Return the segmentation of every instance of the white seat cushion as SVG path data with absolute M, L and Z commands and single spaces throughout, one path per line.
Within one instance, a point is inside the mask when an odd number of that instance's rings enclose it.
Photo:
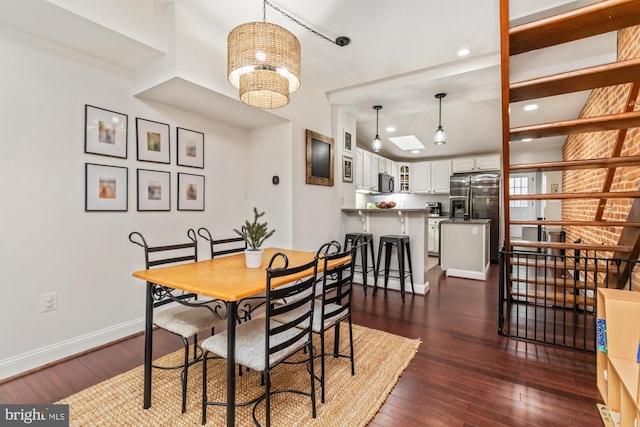
M 173 333 L 180 335 L 185 338 L 189 338 L 201 331 L 209 330 L 215 326 L 222 323 L 226 315 L 226 304 L 213 301 L 206 304 L 214 309 L 222 304 L 218 309 L 219 317 L 211 312 L 208 308 L 202 307 L 192 307 L 179 305 L 154 313 L 154 324 Z
M 235 345 L 236 359 L 236 363 L 257 371 L 265 371 L 265 318 L 261 317 L 236 326 L 236 340 Z M 222 357 L 227 357 L 227 330 L 208 338 L 202 342 L 201 347 L 210 352 Z M 292 354 L 304 347 L 306 340 L 304 336 L 297 342 L 291 346 L 272 355 L 269 360 L 270 367 L 274 365 L 278 362 L 284 360 Z M 271 345 L 274 346 L 291 338 L 298 334 L 300 330 L 292 329 L 271 337 Z M 272 326 L 280 325 L 281 324 L 272 320 Z
M 305 307 L 301 307 L 292 311 L 276 317 L 273 319 L 281 323 L 287 323 L 304 314 Z M 313 324 L 312 329 L 314 333 L 321 333 L 322 329 L 321 324 L 321 302 L 317 301 L 314 307 Z M 343 312 L 339 314 L 325 319 L 324 324 L 324 329 L 328 328 L 347 317 L 347 312 Z M 332 303 L 327 305 L 325 311 L 328 312 L 332 312 L 339 309 L 342 306 Z M 300 326 L 304 328 L 308 325 L 308 321 L 304 321 Z

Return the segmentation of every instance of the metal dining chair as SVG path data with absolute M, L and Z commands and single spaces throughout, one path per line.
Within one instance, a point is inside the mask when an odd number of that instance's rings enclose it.
M 261 372 L 265 385 L 264 394 L 249 402 L 239 403 L 235 406 L 254 404 L 252 415 L 256 425 L 260 425 L 256 415 L 256 407 L 264 400 L 266 408 L 265 426 L 271 426 L 271 394 L 289 392 L 310 396 L 312 407 L 312 417 L 316 418 L 315 379 L 313 364 L 312 337 L 311 325 L 313 321 L 318 258 L 306 264 L 296 267 L 289 267 L 286 255 L 278 252 L 272 258 L 266 271 L 266 295 L 265 316 L 249 320 L 237 326 L 235 333 L 236 362 L 251 369 Z M 305 365 L 309 363 L 310 391 L 286 389 L 278 390 L 271 390 L 271 371 L 305 348 L 308 358 L 300 362 L 300 369 L 306 369 Z M 225 405 L 220 402 L 209 402 L 207 396 L 207 359 L 217 357 L 226 358 L 228 353 L 226 330 L 203 341 L 201 346 L 204 350 L 202 424 L 206 424 L 206 413 L 208 405 Z M 272 289 L 272 279 L 281 278 L 285 279 L 292 275 L 291 284 Z M 296 314 L 287 322 L 277 322 L 274 318 L 289 314 L 295 310 Z M 295 303 L 278 305 L 273 302 L 288 298 L 295 299 Z M 300 273 L 310 271 L 303 279 L 294 280 Z M 284 263 L 283 267 L 275 267 L 280 263 Z
M 318 286 L 320 290 L 318 301 L 314 308 L 312 331 L 320 336 L 320 352 L 315 356 L 321 358 L 321 374 L 319 379 L 321 386 L 321 402 L 324 403 L 326 398 L 325 387 L 326 380 L 325 371 L 325 357 L 330 356 L 337 358 L 341 357 L 350 359 L 351 367 L 351 375 L 355 374 L 351 309 L 351 301 L 356 254 L 367 242 L 362 239 L 356 238 L 348 250 L 341 252 L 332 251 L 328 248 L 335 247 L 334 242 L 326 243 L 319 249 L 319 262 L 324 264 L 322 276 L 318 281 Z M 349 329 L 349 354 L 341 354 L 339 349 L 340 325 L 342 321 L 347 321 Z M 334 343 L 333 352 L 326 353 L 325 333 L 332 328 L 334 329 Z M 276 317 L 278 321 L 287 322 L 299 313 L 295 310 Z M 333 267 L 329 266 L 333 261 L 350 257 L 348 262 L 339 264 Z
M 153 303 L 147 307 L 147 317 L 152 312 L 154 325 L 180 337 L 184 346 L 184 357 L 182 365 L 172 366 L 165 366 L 153 365 L 154 368 L 165 369 L 181 369 L 182 403 L 182 413 L 186 412 L 186 394 L 188 375 L 188 367 L 201 360 L 202 352 L 197 343 L 197 333 L 210 330 L 213 335 L 215 326 L 223 324 L 226 317 L 226 307 L 224 303 L 219 301 L 198 301 L 197 295 L 159 286 L 147 281 L 147 290 L 150 294 Z M 133 232 L 129 234 L 129 240 L 144 249 L 145 269 L 198 261 L 196 232 L 192 229 L 188 229 L 187 235 L 190 241 L 186 243 L 158 246 L 149 246 L 141 233 Z M 190 347 L 189 340 L 193 336 L 193 359 L 189 360 Z M 171 303 L 178 304 L 162 310 L 157 309 Z

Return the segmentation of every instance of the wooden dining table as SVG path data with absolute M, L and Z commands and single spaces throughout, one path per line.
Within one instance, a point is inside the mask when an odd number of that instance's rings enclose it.
M 273 255 L 280 252 L 287 256 L 289 268 L 305 264 L 313 260 L 316 253 L 276 248 L 264 248 L 263 265 L 259 268 L 246 268 L 244 253 L 202 261 L 134 272 L 132 276 L 147 281 L 145 325 L 144 378 L 144 409 L 151 407 L 153 306 L 154 288 L 160 286 L 180 290 L 225 302 L 227 307 L 227 340 L 228 344 L 227 365 L 227 426 L 235 426 L 235 408 L 236 404 L 235 385 L 235 336 L 238 302 L 266 291 L 266 268 Z M 273 288 L 283 285 L 312 274 L 312 269 L 298 273 L 298 275 L 272 279 L 271 283 Z M 347 262 L 350 257 L 332 261 L 328 268 Z M 273 266 L 275 268 L 284 266 L 282 259 L 278 259 Z M 324 262 L 318 262 L 318 272 L 324 271 Z

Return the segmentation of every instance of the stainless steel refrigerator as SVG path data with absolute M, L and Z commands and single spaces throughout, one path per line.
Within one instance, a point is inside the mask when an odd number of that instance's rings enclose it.
M 450 178 L 450 218 L 469 219 L 491 219 L 490 232 L 490 259 L 492 263 L 498 263 L 499 235 L 500 195 L 500 172 L 487 172 L 485 173 L 455 174 Z

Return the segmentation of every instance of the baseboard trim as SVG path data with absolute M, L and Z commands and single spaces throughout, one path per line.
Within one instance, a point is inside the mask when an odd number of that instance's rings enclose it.
M 415 294 L 420 295 L 426 295 L 429 291 L 429 282 L 427 281 L 422 283 L 414 279 Z M 387 289 L 400 291 L 400 283 L 399 279 L 390 277 L 388 283 Z M 367 279 L 367 292 L 373 292 L 374 286 L 374 279 L 372 275 L 369 275 Z M 405 280 L 405 292 L 410 295 L 411 292 L 411 282 L 409 276 Z M 354 283 L 362 284 L 362 275 L 358 273 L 354 273 Z M 384 290 L 384 277 L 378 279 L 378 288 Z
M 63 341 L 31 351 L 0 360 L 0 381 L 61 360 L 112 342 L 140 332 L 144 330 L 144 316 L 137 319 Z
M 486 281 L 487 271 L 488 273 L 488 265 L 483 272 L 455 269 L 446 269 L 446 276 L 451 276 L 471 279 L 483 281 Z

